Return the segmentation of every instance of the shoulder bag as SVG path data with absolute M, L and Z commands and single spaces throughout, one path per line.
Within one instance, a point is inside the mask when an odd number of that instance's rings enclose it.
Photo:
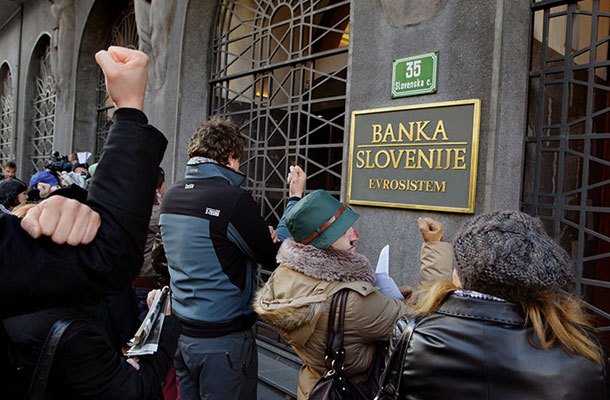
M 344 375 L 344 364 L 346 352 L 344 346 L 344 325 L 345 307 L 349 289 L 343 289 L 334 295 L 331 304 L 328 325 L 327 341 L 325 358 L 326 370 L 323 376 L 315 385 L 308 398 L 310 400 L 369 400 L 373 398 L 379 389 L 379 380 L 383 367 L 384 353 L 379 344 L 365 380 L 358 383 L 353 383 Z M 335 317 L 338 302 L 340 304 L 337 330 L 335 333 Z
M 64 333 L 74 320 L 70 318 L 63 318 L 55 322 L 47 336 L 34 372 L 29 391 L 28 400 L 42 400 L 53 361 L 55 352 Z

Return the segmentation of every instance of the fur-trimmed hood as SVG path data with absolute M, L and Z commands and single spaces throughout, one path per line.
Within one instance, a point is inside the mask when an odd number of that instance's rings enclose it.
M 277 257 L 278 263 L 313 278 L 328 281 L 339 281 L 344 282 L 359 281 L 363 281 L 371 283 L 375 281 L 375 275 L 370 263 L 365 256 L 351 252 L 333 249 L 321 250 L 313 246 L 297 243 L 291 238 L 284 241 L 278 252 Z
M 349 288 L 365 296 L 376 290 L 372 283 L 375 278 L 374 272 L 366 257 L 358 254 L 333 249 L 321 250 L 311 246 L 296 243 L 291 239 L 287 239 L 282 245 L 276 257 L 280 265 L 261 289 L 257 292 L 253 306 L 257 314 L 274 326 L 290 344 L 303 345 L 311 335 L 320 316 L 329 307 L 329 299 L 340 289 Z

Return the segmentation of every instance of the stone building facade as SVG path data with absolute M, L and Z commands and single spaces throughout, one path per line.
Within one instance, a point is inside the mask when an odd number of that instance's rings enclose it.
M 248 147 L 241 167 L 247 177 L 245 185 L 259 202 L 262 215 L 274 224 L 281 213 L 288 193 L 286 177 L 290 164 L 301 164 L 309 175 L 307 190 L 322 188 L 346 199 L 351 112 L 360 110 L 480 98 L 481 108 L 475 214 L 502 209 L 519 209 L 540 216 L 549 232 L 575 258 L 575 290 L 598 316 L 601 335 L 610 330 L 610 133 L 608 78 L 610 30 L 610 0 L 510 0 L 141 0 L 25 0 L 3 13 L 0 30 L 0 159 L 17 159 L 19 176 L 25 178 L 45 165 L 51 152 L 90 151 L 99 158 L 112 111 L 94 55 L 97 50 L 114 44 L 141 48 L 152 57 L 145 110 L 151 122 L 167 135 L 169 142 L 163 165 L 171 182 L 184 174 L 187 140 L 198 125 L 214 113 L 230 116 L 241 125 Z M 374 262 L 381 248 L 389 243 L 391 272 L 399 284 L 416 284 L 420 240 L 416 218 L 426 215 L 443 221 L 449 241 L 468 214 L 390 208 L 354 206 L 361 215 L 356 227 L 360 235 L 359 250 Z M 391 60 L 432 51 L 439 52 L 437 93 L 396 99 L 390 97 Z

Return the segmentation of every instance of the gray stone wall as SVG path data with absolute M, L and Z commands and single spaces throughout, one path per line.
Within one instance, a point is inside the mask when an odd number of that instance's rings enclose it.
M 33 98 L 34 83 L 29 72 L 35 47 L 43 35 L 52 35 L 52 18 L 50 18 L 50 8 L 47 2 L 37 1 L 30 1 L 23 6 L 23 23 L 21 31 L 21 46 L 19 82 L 19 92 L 16 97 L 17 117 L 17 151 L 18 171 L 29 171 L 28 161 L 23 155 L 26 148 L 29 144 L 28 140 L 33 128 L 31 119 L 33 115 L 31 103 Z M 64 137 L 56 137 L 55 142 L 55 148 L 66 146 Z M 56 121 L 55 131 L 60 131 L 66 128 L 60 122 Z M 19 21 L 19 16 L 15 16 L 15 20 Z M 22 176 L 25 180 L 30 177 Z
M 9 66 L 12 77 L 12 89 L 14 105 L 13 106 L 14 113 L 13 118 L 13 139 L 12 150 L 14 154 L 19 154 L 18 139 L 17 133 L 19 128 L 19 119 L 17 113 L 17 106 L 19 87 L 20 50 L 20 38 L 21 16 L 19 11 L 11 20 L 7 22 L 2 29 L 2 33 L 0 36 L 0 66 L 5 63 Z M 18 177 L 22 177 L 21 176 L 18 168 Z
M 177 181 L 184 177 L 185 167 L 187 160 L 187 141 L 198 126 L 207 119 L 209 110 L 209 86 L 208 81 L 210 74 L 212 40 L 218 2 L 216 0 L 203 2 L 195 0 L 190 0 L 188 4 L 184 21 L 182 37 L 179 89 L 176 124 L 173 130 L 173 147 L 168 148 L 166 159 L 171 156 L 172 164 L 172 177 Z
M 427 2 L 399 0 L 353 0 L 351 11 L 350 65 L 347 108 L 348 114 L 356 110 L 477 98 L 482 100 L 479 160 L 476 199 L 476 214 L 498 209 L 519 207 L 521 181 L 522 147 L 525 118 L 529 28 L 529 0 L 503 1 L 456 0 L 443 2 L 436 1 L 433 7 Z M 421 240 L 416 221 L 419 216 L 430 216 L 445 223 L 446 239 L 450 240 L 468 215 L 372 207 L 353 207 L 362 215 L 355 225 L 360 235 L 359 250 L 375 264 L 380 250 L 386 244 L 390 244 L 390 271 L 399 284 L 416 284 L 418 277 Z M 424 53 L 439 50 L 438 94 L 391 100 L 390 95 L 391 63 L 393 59 Z M 386 18 L 384 5 L 405 9 L 405 24 L 396 18 L 395 13 Z M 345 197 L 348 154 L 346 145 L 344 155 L 344 174 L 343 197 Z M 346 132 L 345 143 L 349 143 L 349 132 Z M 412 12 L 415 18 L 406 18 Z M 409 24 L 413 20 L 421 22 Z

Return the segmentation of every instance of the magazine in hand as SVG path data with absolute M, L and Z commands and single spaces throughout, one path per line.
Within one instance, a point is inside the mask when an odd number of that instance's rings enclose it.
M 167 309 L 169 308 L 170 294 L 169 287 L 165 286 L 161 291 L 161 295 L 157 296 L 151 305 L 147 314 L 139 328 L 129 343 L 130 348 L 126 353 L 128 357 L 154 354 L 157 350 L 160 336 Z

